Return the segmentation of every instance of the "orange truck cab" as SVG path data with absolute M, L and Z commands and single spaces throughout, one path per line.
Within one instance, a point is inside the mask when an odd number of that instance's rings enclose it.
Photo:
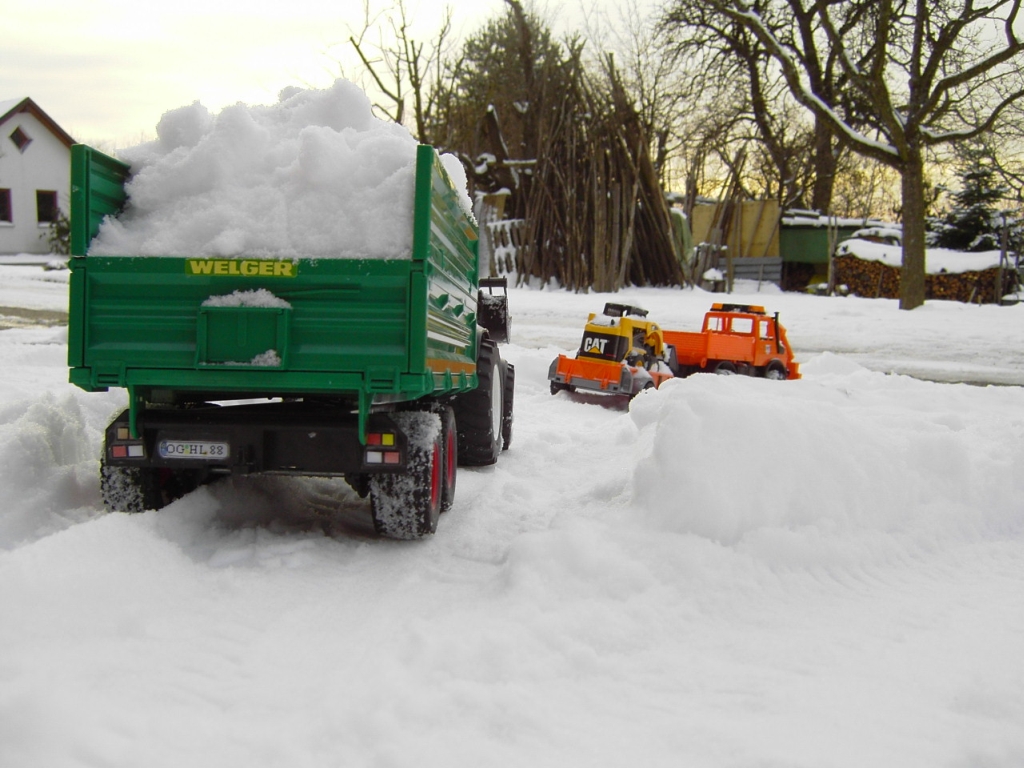
M 660 386 L 667 379 L 702 372 L 759 376 L 771 379 L 798 379 L 800 374 L 778 315 L 769 316 L 761 306 L 716 303 L 706 315 L 701 332 L 666 331 L 648 319 L 646 310 L 625 304 L 607 303 L 601 315 L 589 314 L 579 349 L 574 357 L 560 355 L 551 363 L 548 375 L 551 393 L 581 390 L 633 397 L 642 390 Z

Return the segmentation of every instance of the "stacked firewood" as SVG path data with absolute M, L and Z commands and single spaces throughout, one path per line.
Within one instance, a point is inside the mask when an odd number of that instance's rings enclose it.
M 863 260 L 851 255 L 835 256 L 833 263 L 834 282 L 836 286 L 845 285 L 849 293 L 868 298 L 899 298 L 900 269 L 872 260 Z
M 647 133 L 609 58 L 605 63 L 605 81 L 597 85 L 577 54 L 567 65 L 570 87 L 543 105 L 536 125 L 537 156 L 523 161 L 500 160 L 504 142 L 495 115 L 491 115 L 493 143 L 500 164 L 520 167 L 519 183 L 512 186 L 511 210 L 524 219 L 513 264 L 497 259 L 496 269 L 516 272 L 520 283 L 534 278 L 543 283 L 553 280 L 565 288 L 578 291 L 615 291 L 627 285 L 671 286 L 684 284 L 679 243 L 675 242 L 669 209 L 648 149 Z
M 998 303 L 1009 290 L 1005 284 L 1011 275 L 1005 270 L 1003 274 L 1004 282 L 1003 290 L 997 291 L 1000 270 L 994 267 L 985 270 L 949 273 L 930 274 L 926 276 L 926 297 L 932 299 L 946 299 L 969 303 Z
M 926 275 L 926 298 L 960 301 L 966 303 L 997 303 L 1010 288 L 1011 272 L 1007 271 L 1003 273 L 1004 284 L 1001 290 L 996 290 L 999 279 L 999 268 L 957 273 L 939 273 Z M 869 260 L 863 260 L 851 255 L 842 255 L 835 258 L 833 263 L 836 286 L 845 285 L 851 294 L 871 298 L 899 299 L 900 277 L 900 268 Z

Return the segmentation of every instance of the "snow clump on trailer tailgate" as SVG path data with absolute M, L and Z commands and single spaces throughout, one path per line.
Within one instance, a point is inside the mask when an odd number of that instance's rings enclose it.
M 259 289 L 247 291 L 235 291 L 230 294 L 212 296 L 203 301 L 202 306 L 207 307 L 243 307 L 276 308 L 291 309 L 291 304 L 285 300 L 278 297 L 266 289 Z
M 411 254 L 416 141 L 404 127 L 373 117 L 369 99 L 357 85 L 339 78 L 329 89 L 284 89 L 277 104 L 266 106 L 235 104 L 214 115 L 198 102 L 165 113 L 157 125 L 157 139 L 119 153 L 132 168 L 127 209 L 117 218 L 104 220 L 89 255 L 110 255 L 309 258 L 408 258 Z M 441 158 L 457 189 L 466 190 L 466 174 L 455 157 Z M 463 208 L 472 207 L 464 192 Z

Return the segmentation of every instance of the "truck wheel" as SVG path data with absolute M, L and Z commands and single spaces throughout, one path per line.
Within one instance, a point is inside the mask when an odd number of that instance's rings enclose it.
M 395 473 L 384 473 L 373 475 L 370 480 L 371 512 L 375 528 L 380 535 L 390 538 L 409 540 L 421 538 L 435 532 L 442 505 L 445 481 L 445 454 L 442 438 L 441 420 L 437 414 L 426 411 L 396 413 L 393 417 L 408 438 L 406 471 Z
M 507 451 L 512 441 L 515 370 L 513 365 L 505 363 L 504 388 L 502 406 L 502 423 L 501 427 L 502 443 L 502 449 Z
M 488 339 L 481 342 L 477 366 L 478 388 L 455 396 L 453 403 L 457 426 L 460 464 L 467 466 L 483 466 L 495 463 L 501 451 L 502 429 L 502 402 L 504 387 L 499 353 L 494 342 Z
M 784 380 L 788 378 L 788 372 L 783 364 L 776 360 L 771 362 L 766 368 L 764 372 L 764 378 L 772 380 Z

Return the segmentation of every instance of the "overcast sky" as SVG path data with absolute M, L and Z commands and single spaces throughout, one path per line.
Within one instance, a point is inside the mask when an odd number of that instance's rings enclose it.
M 28 3 L 3 0 L 0 48 L 0 101 L 28 96 L 78 141 L 113 149 L 155 138 L 155 126 L 164 112 L 199 100 L 212 112 L 239 101 L 249 104 L 273 103 L 281 89 L 290 85 L 325 87 L 343 72 L 354 79 L 360 71 L 347 37 L 363 28 L 363 0 L 177 0 L 163 3 L 150 0 L 38 0 Z M 453 8 L 455 33 L 460 40 L 506 10 L 505 0 L 404 0 L 417 39 L 426 40 L 438 31 L 444 7 Z M 658 0 L 525 0 L 560 33 L 583 29 L 583 7 L 616 9 L 630 2 L 648 8 Z M 373 15 L 395 6 L 398 0 L 368 0 Z
M 3 7 L 3 40 L 0 44 L 0 101 L 29 96 L 78 141 L 115 148 L 133 145 L 154 137 L 157 122 L 165 111 L 199 100 L 213 112 L 238 101 L 250 104 L 273 103 L 282 88 L 289 85 L 324 87 L 333 82 L 351 48 L 344 44 L 351 30 L 362 29 L 363 7 L 361 0 L 176 0 L 172 3 L 143 0 L 40 0 L 28 4 L 8 0 Z M 442 8 L 447 4 L 455 10 L 455 26 L 462 36 L 476 30 L 486 20 L 504 11 L 502 0 L 406 0 L 407 11 L 423 39 L 438 29 Z M 387 0 L 370 0 L 374 10 L 392 6 Z

